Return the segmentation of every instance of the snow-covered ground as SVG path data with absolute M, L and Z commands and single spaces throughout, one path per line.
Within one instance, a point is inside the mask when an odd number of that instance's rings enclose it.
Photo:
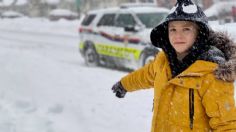
M 152 90 L 145 90 L 138 92 L 130 93 L 123 99 L 119 99 L 115 97 L 111 90 L 111 86 L 123 76 L 127 74 L 127 72 L 120 71 L 98 67 L 93 68 L 85 66 L 84 61 L 78 51 L 78 42 L 79 42 L 77 30 L 78 30 L 79 21 L 74 21 L 70 22 L 63 20 L 56 22 L 51 22 L 45 19 L 39 18 L 35 19 L 23 18 L 18 19 L 5 19 L 0 21 L 0 132 L 146 132 L 150 131 L 151 123 L 153 94 Z M 227 30 L 236 39 L 236 23 L 229 26 L 214 25 L 214 28 L 218 30 Z

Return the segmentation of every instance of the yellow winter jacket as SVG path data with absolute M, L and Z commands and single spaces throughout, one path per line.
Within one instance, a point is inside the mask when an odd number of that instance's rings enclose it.
M 160 52 L 157 56 L 154 61 L 142 68 L 122 78 L 121 82 L 124 88 L 129 92 L 147 88 L 151 88 L 154 87 L 154 106 L 151 132 L 187 132 L 191 131 L 195 132 L 224 131 L 236 131 L 236 111 L 234 99 L 234 84 L 232 83 L 216 79 L 213 72 L 217 66 L 217 64 L 208 61 L 198 60 L 175 78 L 171 78 L 171 71 L 168 62 L 167 58 L 164 53 L 165 52 Z M 190 125 L 189 104 L 189 88 L 194 89 L 194 114 L 193 129 L 190 129 Z

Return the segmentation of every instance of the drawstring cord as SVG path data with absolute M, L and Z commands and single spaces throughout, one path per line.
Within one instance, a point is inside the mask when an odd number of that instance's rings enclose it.
M 192 131 L 193 127 L 194 113 L 194 89 L 190 89 L 189 92 L 189 108 L 190 122 L 190 128 Z

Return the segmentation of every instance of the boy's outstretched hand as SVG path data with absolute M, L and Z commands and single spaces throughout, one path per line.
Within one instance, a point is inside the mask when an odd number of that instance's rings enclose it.
M 112 86 L 112 89 L 113 93 L 116 93 L 116 96 L 119 98 L 124 98 L 125 95 L 127 91 L 124 89 L 120 81 L 118 82 Z

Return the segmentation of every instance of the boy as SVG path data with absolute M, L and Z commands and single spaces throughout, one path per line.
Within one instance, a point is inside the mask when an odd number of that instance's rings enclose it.
M 124 77 L 111 88 L 118 98 L 124 98 L 127 91 L 130 92 L 147 88 L 154 87 L 154 110 L 152 124 L 152 132 L 168 132 L 175 131 L 179 132 L 196 131 L 236 131 L 236 111 L 234 99 L 234 84 L 236 68 L 235 69 L 236 56 L 235 54 L 236 48 L 232 41 L 224 34 L 211 31 L 207 23 L 207 19 L 204 13 L 199 7 L 189 0 L 178 0 L 175 6 L 165 20 L 165 21 L 152 30 L 151 35 L 151 40 L 153 45 L 163 49 L 156 57 L 154 61 L 135 71 Z

